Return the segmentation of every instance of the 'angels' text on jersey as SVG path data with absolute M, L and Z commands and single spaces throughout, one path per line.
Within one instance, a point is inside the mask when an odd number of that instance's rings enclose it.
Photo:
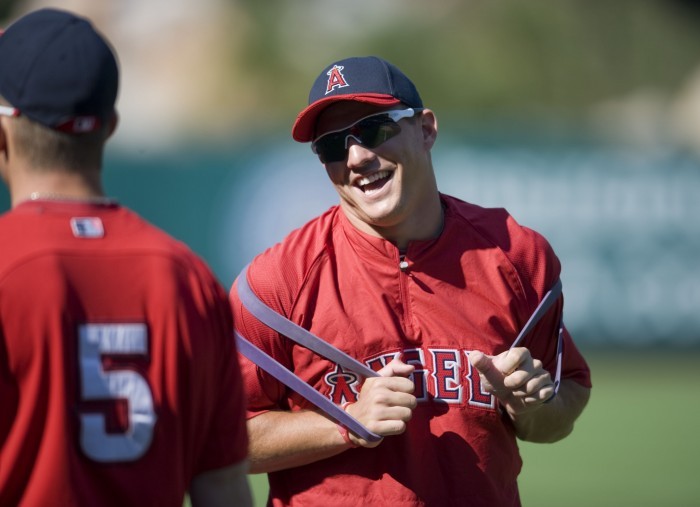
M 469 351 L 445 348 L 431 348 L 423 349 L 417 348 L 378 355 L 366 361 L 367 366 L 377 372 L 395 358 L 399 358 L 404 362 L 416 367 L 410 379 L 416 384 L 414 393 L 419 403 L 429 401 L 453 404 L 467 404 L 476 408 L 495 410 L 495 397 L 482 389 L 479 373 L 471 365 L 468 359 Z M 333 370 L 324 377 L 330 388 L 329 398 L 336 404 L 356 401 L 361 385 L 361 378 L 353 372 L 347 371 L 337 364 Z

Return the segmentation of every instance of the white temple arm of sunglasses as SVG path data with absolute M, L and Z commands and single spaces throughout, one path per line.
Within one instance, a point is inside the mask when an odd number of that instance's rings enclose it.
M 393 121 L 398 122 L 399 119 L 413 117 L 415 113 L 423 110 L 423 108 L 407 108 L 409 109 L 397 110 L 392 110 L 386 111 L 379 114 L 387 114 Z
M 13 117 L 17 117 L 20 115 L 20 111 L 17 109 L 13 107 L 0 105 L 0 115 L 5 116 Z

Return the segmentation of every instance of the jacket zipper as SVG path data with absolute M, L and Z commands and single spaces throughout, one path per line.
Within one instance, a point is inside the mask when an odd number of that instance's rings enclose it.
M 408 280 L 409 272 L 408 274 L 409 263 L 406 259 L 406 254 L 399 254 L 399 300 L 403 310 L 401 318 L 403 325 L 404 332 L 408 338 L 414 336 L 413 324 L 409 297 Z

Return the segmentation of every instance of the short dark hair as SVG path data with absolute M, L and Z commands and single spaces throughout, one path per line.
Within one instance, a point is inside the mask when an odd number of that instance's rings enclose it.
M 47 127 L 26 117 L 21 116 L 12 119 L 12 127 L 15 141 L 14 148 L 17 155 L 26 159 L 30 164 L 33 170 L 63 169 L 69 171 L 81 172 L 100 168 L 102 164 L 102 159 L 105 143 L 109 133 L 109 125 L 104 125 L 97 131 L 76 136 Z

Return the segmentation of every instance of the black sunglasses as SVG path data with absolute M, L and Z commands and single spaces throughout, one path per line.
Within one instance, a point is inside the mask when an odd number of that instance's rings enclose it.
M 313 152 L 317 154 L 322 164 L 343 161 L 348 156 L 348 139 L 351 138 L 368 148 L 374 148 L 400 133 L 401 129 L 397 122 L 403 118 L 413 117 L 415 113 L 422 110 L 422 108 L 410 108 L 402 110 L 390 110 L 364 117 L 348 127 L 324 134 L 314 141 L 311 146 Z

